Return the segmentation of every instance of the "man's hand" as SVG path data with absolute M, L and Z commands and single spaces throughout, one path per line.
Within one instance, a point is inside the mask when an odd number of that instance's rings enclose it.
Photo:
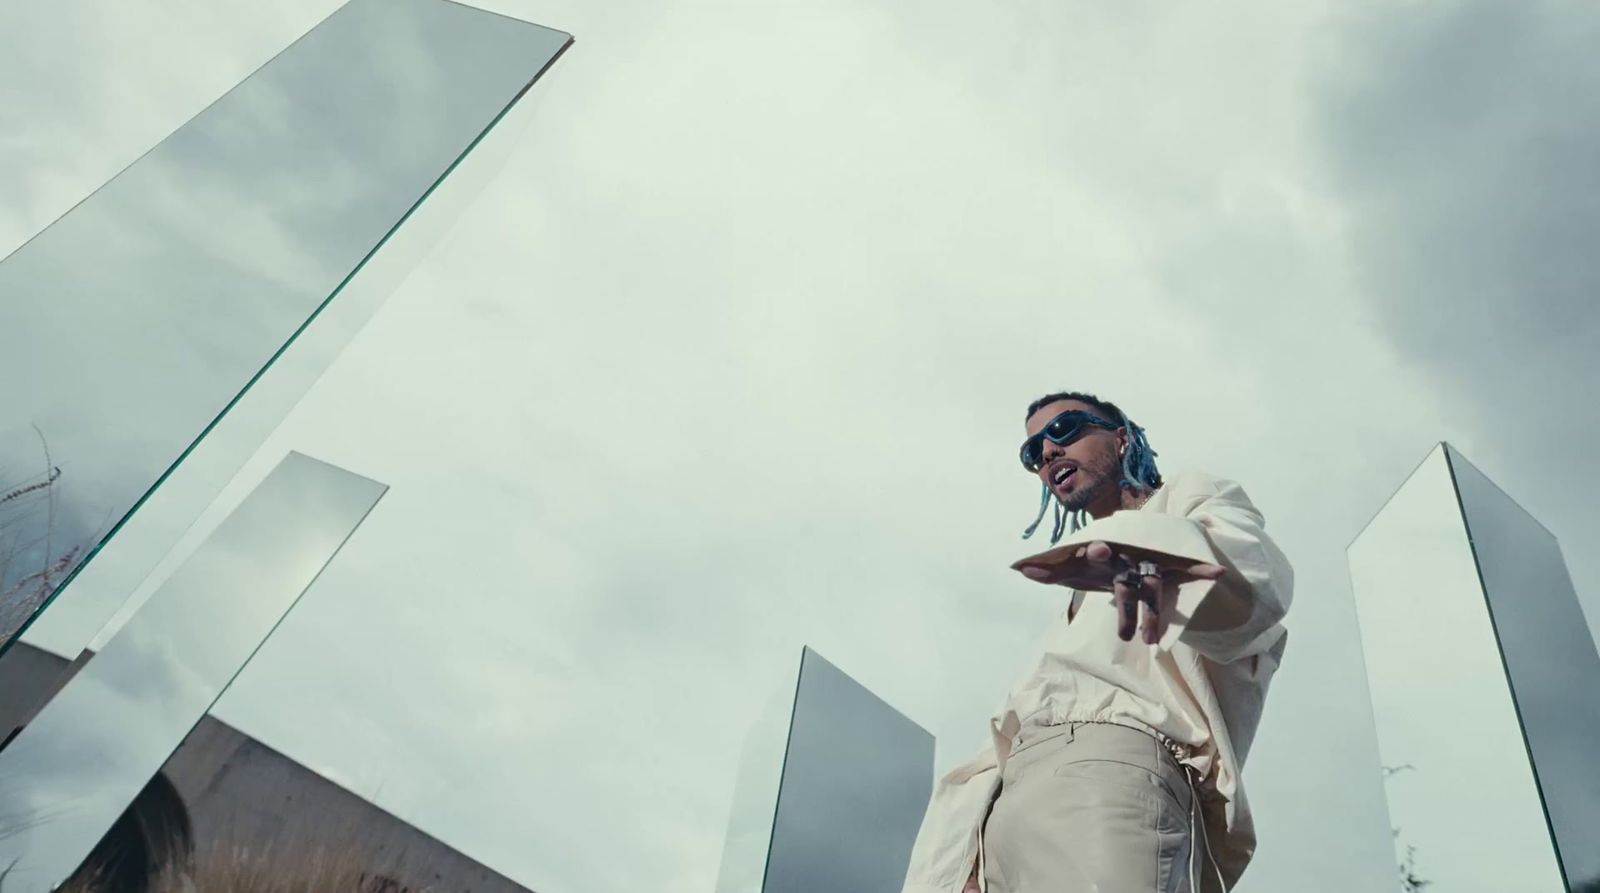
M 1219 579 L 1226 571 L 1222 566 L 1179 558 L 1161 553 L 1125 547 L 1116 553 L 1108 543 L 1098 541 L 1085 545 L 1060 548 L 1019 560 L 1011 566 L 1036 582 L 1068 586 L 1074 589 L 1111 592 L 1119 617 L 1118 634 L 1123 641 L 1131 641 L 1136 626 L 1140 629 L 1144 643 L 1153 644 L 1159 640 L 1180 583 L 1198 579 Z M 1140 561 L 1155 562 L 1160 573 L 1117 580 L 1124 571 L 1137 568 Z
M 977 866 L 975 860 L 973 869 L 963 888 L 962 893 L 980 893 L 980 888 L 977 873 Z

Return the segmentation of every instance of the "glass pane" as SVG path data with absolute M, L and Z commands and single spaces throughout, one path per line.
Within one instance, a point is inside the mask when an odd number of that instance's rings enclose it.
M 756 715 L 743 739 L 714 893 L 757 893 L 761 891 L 772 841 L 774 820 L 784 773 L 784 756 L 788 743 L 802 667 L 797 665 Z
M 316 891 L 331 893 L 395 893 L 466 890 L 475 893 L 530 893 L 525 888 L 250 735 L 207 714 L 122 813 L 66 886 L 72 893 L 220 893 Z
M 0 379 L 31 384 L 8 390 L 0 447 L 0 649 L 26 624 L 289 343 L 307 326 L 396 227 L 571 41 L 565 34 L 442 0 L 353 0 L 0 263 L 0 328 L 9 336 L 0 360 Z M 53 647 L 72 656 L 104 621 L 115 604 L 86 610 Z M 218 486 L 259 443 L 243 437 L 216 464 Z M 191 515 L 216 492 L 200 486 L 186 505 Z M 297 395 L 291 387 L 274 406 L 278 418 Z
M 8 893 L 48 890 L 71 874 L 131 800 L 147 783 L 376 504 L 387 486 L 298 454 L 287 456 L 125 626 L 0 753 L 0 803 L 5 805 L 8 833 L 0 834 L 0 865 L 12 866 L 4 884 Z
M 1419 466 L 1349 547 L 1348 556 L 1397 852 L 1399 863 L 1436 889 L 1467 893 L 1559 891 L 1564 889 L 1530 765 L 1443 445 Z
M 811 649 L 803 649 L 798 684 L 759 719 L 747 737 L 716 893 L 808 893 L 819 890 L 848 890 L 863 893 L 900 893 L 911 850 L 932 791 L 934 742 L 931 735 Z
M 1546 810 L 1568 881 L 1574 889 L 1600 889 L 1600 763 L 1594 759 L 1594 743 L 1600 740 L 1600 657 L 1555 537 L 1455 450 L 1447 448 L 1492 619 Z
M 933 737 L 810 649 L 806 649 L 795 703 L 762 893 L 808 893 L 819 890 L 848 890 L 863 893 L 899 893 L 904 881 L 911 850 L 932 791 L 934 748 Z

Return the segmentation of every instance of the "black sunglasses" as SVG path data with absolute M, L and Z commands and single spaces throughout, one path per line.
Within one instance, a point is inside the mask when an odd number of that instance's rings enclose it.
M 1083 434 L 1085 428 L 1091 426 L 1114 430 L 1120 427 L 1090 413 L 1078 410 L 1068 410 L 1056 416 L 1038 433 L 1028 438 L 1021 447 L 1020 456 L 1023 466 L 1031 473 L 1036 473 L 1043 467 L 1043 443 L 1046 438 L 1059 445 L 1065 445 L 1075 440 Z

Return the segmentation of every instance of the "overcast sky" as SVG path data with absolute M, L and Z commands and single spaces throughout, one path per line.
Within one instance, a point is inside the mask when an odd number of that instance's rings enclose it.
M 1164 471 L 1198 467 L 1242 482 L 1298 569 L 1290 645 L 1245 776 L 1262 841 L 1240 890 L 1350 891 L 1391 883 L 1390 838 L 1343 548 L 1436 440 L 1447 439 L 1559 536 L 1594 626 L 1598 481 L 1585 462 L 1596 424 L 1600 207 L 1592 159 L 1600 156 L 1600 10 L 1582 3 L 1012 4 L 1000 10 L 925 3 L 524 3 L 491 8 L 575 34 L 578 42 L 531 94 L 536 114 L 501 174 L 286 421 L 239 484 L 291 447 L 392 485 L 383 503 L 226 697 L 218 714 L 542 893 L 708 890 L 714 884 L 740 740 L 769 689 L 808 644 L 936 734 L 943 768 L 986 740 L 986 720 L 1060 605 L 1056 595 L 1009 572 L 1038 493 L 1014 461 L 1027 401 L 1061 387 L 1115 398 L 1147 431 Z M 70 2 L 0 9 L 0 253 L 13 249 L 331 11 L 333 2 Z

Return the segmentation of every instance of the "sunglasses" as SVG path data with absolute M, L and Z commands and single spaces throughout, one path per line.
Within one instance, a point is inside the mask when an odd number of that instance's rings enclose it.
M 1027 439 L 1021 447 L 1020 456 L 1023 466 L 1031 473 L 1036 473 L 1043 467 L 1043 443 L 1047 438 L 1053 443 L 1064 446 L 1081 437 L 1086 428 L 1092 426 L 1115 431 L 1119 426 L 1092 414 L 1077 410 L 1068 410 L 1053 418 L 1041 431 Z

